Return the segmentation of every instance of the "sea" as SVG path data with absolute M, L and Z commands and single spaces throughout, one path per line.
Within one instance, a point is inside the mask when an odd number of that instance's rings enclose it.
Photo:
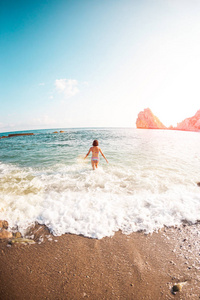
M 147 234 L 157 231 L 165 226 L 179 226 L 184 222 L 194 223 L 200 220 L 200 188 L 197 184 L 200 180 L 200 133 L 169 130 L 150 130 L 130 128 L 73 128 L 63 129 L 65 133 L 54 133 L 55 129 L 30 131 L 35 135 L 27 136 L 19 136 L 0 140 L 0 220 L 7 220 L 11 231 L 19 231 L 25 235 L 28 227 L 36 223 L 45 224 L 53 235 L 58 236 L 67 233 L 75 234 L 98 239 L 108 236 L 113 236 L 115 232 L 120 230 L 125 234 L 141 231 Z M 99 146 L 109 162 L 108 165 L 101 155 L 98 169 L 93 170 L 91 166 L 91 154 L 85 161 L 84 158 L 95 139 L 99 140 Z M 1 133 L 0 136 L 6 135 L 10 133 Z

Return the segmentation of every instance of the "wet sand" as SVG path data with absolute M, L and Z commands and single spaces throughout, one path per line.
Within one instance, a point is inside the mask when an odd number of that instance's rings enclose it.
M 178 228 L 164 228 L 160 232 L 147 235 L 142 232 L 137 232 L 127 236 L 118 231 L 112 238 L 104 238 L 100 240 L 86 238 L 82 236 L 67 234 L 57 237 L 51 236 L 45 227 L 38 225 L 30 232 L 34 237 L 36 243 L 32 245 L 15 244 L 11 245 L 5 240 L 0 241 L 0 299 L 7 300 L 13 299 L 17 300 L 30 299 L 127 299 L 200 299 L 200 223 L 193 225 L 184 224 Z M 179 282 L 185 282 L 182 291 L 172 294 L 171 289 L 174 284 Z M 38 244 L 41 238 L 45 238 L 43 242 Z

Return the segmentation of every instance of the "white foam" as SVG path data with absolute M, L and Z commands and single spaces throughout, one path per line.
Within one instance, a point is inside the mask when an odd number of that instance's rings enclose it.
M 85 236 L 99 239 L 107 236 L 111 236 L 120 229 L 127 234 L 140 230 L 150 233 L 164 226 L 179 225 L 184 219 L 193 222 L 199 219 L 200 205 L 200 198 L 199 189 L 195 184 L 195 178 L 190 173 L 190 180 L 185 181 L 185 170 L 169 169 L 160 167 L 156 168 L 146 168 L 140 165 L 136 168 L 107 165 L 95 171 L 91 170 L 90 164 L 75 164 L 70 166 L 60 165 L 45 169 L 20 168 L 15 166 L 0 164 L 0 179 L 3 184 L 0 188 L 0 219 L 8 220 L 10 227 L 17 228 L 24 234 L 27 227 L 35 222 L 47 225 L 54 235 L 59 235 L 67 233 L 81 234 Z

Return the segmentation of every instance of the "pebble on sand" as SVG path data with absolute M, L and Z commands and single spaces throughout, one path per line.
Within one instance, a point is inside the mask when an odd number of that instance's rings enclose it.
M 20 232 L 16 232 L 15 234 L 14 232 L 14 237 L 17 238 L 21 238 L 22 236 Z
M 182 289 L 182 287 L 187 283 L 185 282 L 179 282 L 181 283 L 174 284 L 172 288 L 172 293 L 180 292 Z
M 35 241 L 30 239 L 22 238 L 14 238 L 10 240 L 10 244 L 19 243 L 31 244 L 35 244 Z
M 8 222 L 4 220 L 0 220 L 0 229 L 4 228 L 5 229 L 9 228 L 8 227 Z
M 0 220 L 0 239 L 7 239 L 12 238 L 12 232 L 8 231 L 7 228 L 8 230 L 8 222 L 4 220 Z
M 7 229 L 2 229 L 0 232 L 0 239 L 7 239 L 12 238 L 12 233 L 6 230 Z

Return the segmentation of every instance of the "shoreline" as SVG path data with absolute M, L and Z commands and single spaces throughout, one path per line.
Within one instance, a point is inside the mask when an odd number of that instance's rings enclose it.
M 142 232 L 135 232 L 129 235 L 124 235 L 119 231 L 112 237 L 105 237 L 99 240 L 71 234 L 65 234 L 61 236 L 52 236 L 46 227 L 38 224 L 29 232 L 34 236 L 35 245 L 14 244 L 10 245 L 7 240 L 0 240 L 0 299 L 81 299 L 85 298 L 94 299 L 193 299 L 199 299 L 200 293 L 200 254 L 199 250 L 200 242 L 199 235 L 200 223 L 192 225 L 183 224 L 179 227 L 164 228 L 158 232 L 146 235 Z M 171 288 L 177 283 L 183 283 L 182 290 L 173 294 Z

